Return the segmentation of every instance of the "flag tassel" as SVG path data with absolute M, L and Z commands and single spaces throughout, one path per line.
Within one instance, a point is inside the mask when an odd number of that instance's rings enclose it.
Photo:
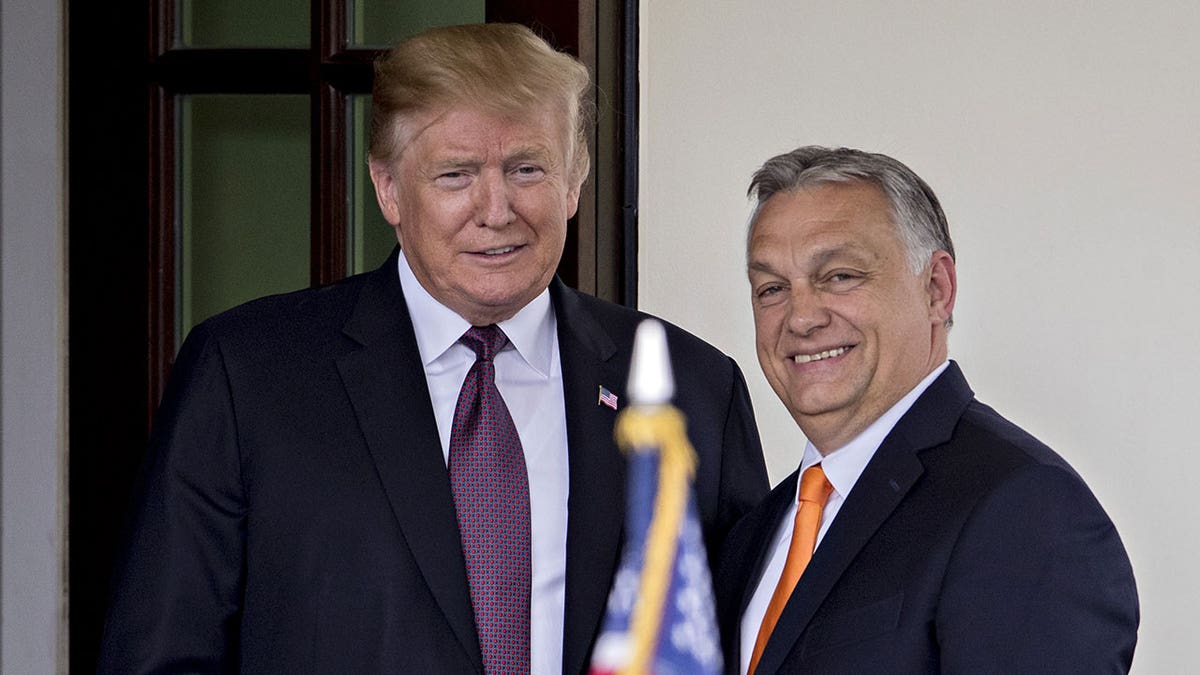
M 643 448 L 660 450 L 658 486 L 653 517 L 647 535 L 643 574 L 640 580 L 638 600 L 631 618 L 632 650 L 630 664 L 621 672 L 627 675 L 649 675 L 657 646 L 672 569 L 675 564 L 680 529 L 686 510 L 689 485 L 695 470 L 695 454 L 686 437 L 684 418 L 678 410 L 668 405 L 628 409 L 618 422 L 616 433 L 619 445 L 636 452 Z

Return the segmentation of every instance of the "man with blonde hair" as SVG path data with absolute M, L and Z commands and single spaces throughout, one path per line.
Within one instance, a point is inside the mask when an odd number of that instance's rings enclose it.
M 587 71 L 523 27 L 494 24 L 433 29 L 400 44 L 377 63 L 369 168 L 381 209 L 400 245 L 380 269 L 323 288 L 257 300 L 197 326 L 181 350 L 156 423 L 126 559 L 119 572 L 105 637 L 101 672 L 584 673 L 619 556 L 624 504 L 624 461 L 613 441 L 612 425 L 622 400 L 635 326 L 646 315 L 572 291 L 554 276 L 587 171 Z M 734 361 L 681 329 L 667 328 L 679 396 L 699 459 L 695 487 L 707 542 L 714 550 L 733 523 L 767 491 L 765 470 L 743 377 Z

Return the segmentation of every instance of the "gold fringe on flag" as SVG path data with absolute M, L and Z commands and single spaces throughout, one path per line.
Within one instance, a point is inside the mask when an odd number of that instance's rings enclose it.
M 644 564 L 639 582 L 638 598 L 631 616 L 630 631 L 632 642 L 631 662 L 621 672 L 626 675 L 647 675 L 652 672 L 652 661 L 658 642 L 664 606 L 672 575 L 680 529 L 686 513 L 690 482 L 694 476 L 696 461 L 695 452 L 687 438 L 685 418 L 677 409 L 668 405 L 654 406 L 632 406 L 623 411 L 616 423 L 615 434 L 617 442 L 626 452 L 659 451 L 659 475 L 653 515 L 647 534 Z

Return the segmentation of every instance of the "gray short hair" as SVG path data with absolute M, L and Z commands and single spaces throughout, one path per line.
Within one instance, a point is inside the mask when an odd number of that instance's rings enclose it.
M 910 269 L 919 274 L 935 251 L 944 250 L 954 259 L 954 252 L 947 221 L 938 199 L 928 184 L 901 162 L 885 155 L 847 148 L 831 148 L 819 146 L 804 146 L 767 160 L 753 175 L 747 195 L 757 200 L 750 228 L 765 204 L 775 193 L 793 191 L 825 183 L 856 181 L 865 181 L 876 185 L 885 195 L 891 206 L 893 223 L 905 248 Z

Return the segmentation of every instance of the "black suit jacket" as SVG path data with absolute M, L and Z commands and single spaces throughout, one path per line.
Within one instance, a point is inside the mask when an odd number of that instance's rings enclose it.
M 449 482 L 419 353 L 396 271 L 395 253 L 380 269 L 333 285 L 255 301 L 213 318 L 192 331 L 179 355 L 153 431 L 146 471 L 136 501 L 127 556 L 118 571 L 101 657 L 100 672 L 393 673 L 472 673 L 482 668 Z M 568 437 L 569 473 L 564 673 L 585 672 L 619 554 L 624 510 L 624 461 L 613 440 L 614 411 L 597 403 L 599 385 L 623 395 L 634 329 L 644 315 L 573 291 L 555 279 L 551 294 L 558 325 Z M 700 458 L 695 491 L 711 551 L 734 523 L 767 492 L 768 485 L 745 383 L 734 361 L 675 327 L 667 327 L 680 407 L 688 415 L 689 433 Z
M 953 362 L 917 400 L 880 446 L 842 506 L 797 585 L 762 655 L 757 674 L 906 673 L 1085 673 L 1090 675 L 1128 671 L 1133 654 L 1138 623 L 1138 604 L 1131 566 L 1114 526 L 1079 476 L 1057 454 L 977 400 Z M 728 538 L 717 579 L 719 612 L 729 673 L 737 670 L 739 622 L 761 573 L 770 540 L 795 494 L 797 477 L 794 473 L 736 527 Z

